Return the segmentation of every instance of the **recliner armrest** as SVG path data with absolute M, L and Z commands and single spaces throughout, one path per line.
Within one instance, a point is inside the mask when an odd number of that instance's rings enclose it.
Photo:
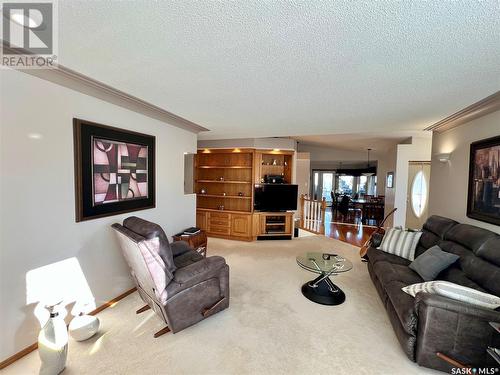
M 182 268 L 178 269 L 174 274 L 174 277 L 173 281 L 182 284 L 188 283 L 194 279 L 202 280 L 206 280 L 207 278 L 214 277 L 211 275 L 217 275 L 222 267 L 226 265 L 225 258 L 218 256 L 211 256 Z
M 444 296 L 422 292 L 419 292 L 415 298 L 415 309 L 418 315 L 419 305 L 423 304 L 429 307 L 434 307 L 461 314 L 472 316 L 478 319 L 495 322 L 500 322 L 500 312 L 481 307 L 468 304 L 464 302 L 451 299 Z

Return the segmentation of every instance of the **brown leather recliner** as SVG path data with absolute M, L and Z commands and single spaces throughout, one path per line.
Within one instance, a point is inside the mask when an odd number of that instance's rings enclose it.
M 228 307 L 229 303 L 229 267 L 221 256 L 213 256 L 205 258 L 189 247 L 186 242 L 181 241 L 170 244 L 165 233 L 159 225 L 133 216 L 124 220 L 123 225 L 116 223 L 111 226 L 116 232 L 122 252 L 128 264 L 139 294 L 145 303 L 166 323 L 168 327 L 158 332 L 155 336 L 170 331 L 176 333 Z M 147 307 L 138 311 L 145 311 Z

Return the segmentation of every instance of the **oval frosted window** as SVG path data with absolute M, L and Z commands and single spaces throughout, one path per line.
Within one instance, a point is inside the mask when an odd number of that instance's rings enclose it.
M 427 202 L 427 183 L 423 171 L 418 171 L 413 180 L 411 191 L 411 203 L 412 209 L 415 215 L 420 218 L 425 210 Z

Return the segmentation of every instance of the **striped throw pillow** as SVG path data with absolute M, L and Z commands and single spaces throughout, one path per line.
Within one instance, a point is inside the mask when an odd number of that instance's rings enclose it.
M 412 261 L 414 260 L 415 250 L 422 234 L 422 231 L 406 231 L 400 228 L 391 228 L 385 234 L 380 245 L 377 249 L 381 250 L 388 253 L 393 254 Z
M 450 282 L 438 280 L 440 281 L 432 281 L 410 285 L 402 288 L 404 292 L 415 297 L 416 294 L 420 292 L 425 292 L 439 295 L 475 306 L 477 306 L 489 309 L 497 309 L 500 305 L 500 297 Z
M 429 282 L 425 282 L 413 284 L 402 288 L 403 291 L 413 297 L 415 297 L 417 293 L 422 292 L 424 292 L 432 294 L 437 294 L 436 290 L 436 286 L 439 281 L 427 281 Z

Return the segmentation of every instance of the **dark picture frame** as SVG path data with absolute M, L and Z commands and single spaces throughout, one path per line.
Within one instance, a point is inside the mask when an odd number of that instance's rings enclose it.
M 394 184 L 394 172 L 387 172 L 386 181 L 386 187 L 389 188 L 393 188 Z
M 500 136 L 494 137 L 474 142 L 470 146 L 469 174 L 467 208 L 467 217 L 496 225 L 500 225 Z
M 153 136 L 74 118 L 73 123 L 74 150 L 75 199 L 76 222 L 88 220 L 151 208 L 155 208 L 155 137 Z M 110 188 L 110 193 L 98 194 L 98 189 L 102 186 Z M 94 160 L 94 155 L 101 155 L 105 162 Z M 126 150 L 137 150 L 134 156 Z M 113 150 L 114 154 L 106 158 Z M 104 144 L 107 149 L 102 149 Z

